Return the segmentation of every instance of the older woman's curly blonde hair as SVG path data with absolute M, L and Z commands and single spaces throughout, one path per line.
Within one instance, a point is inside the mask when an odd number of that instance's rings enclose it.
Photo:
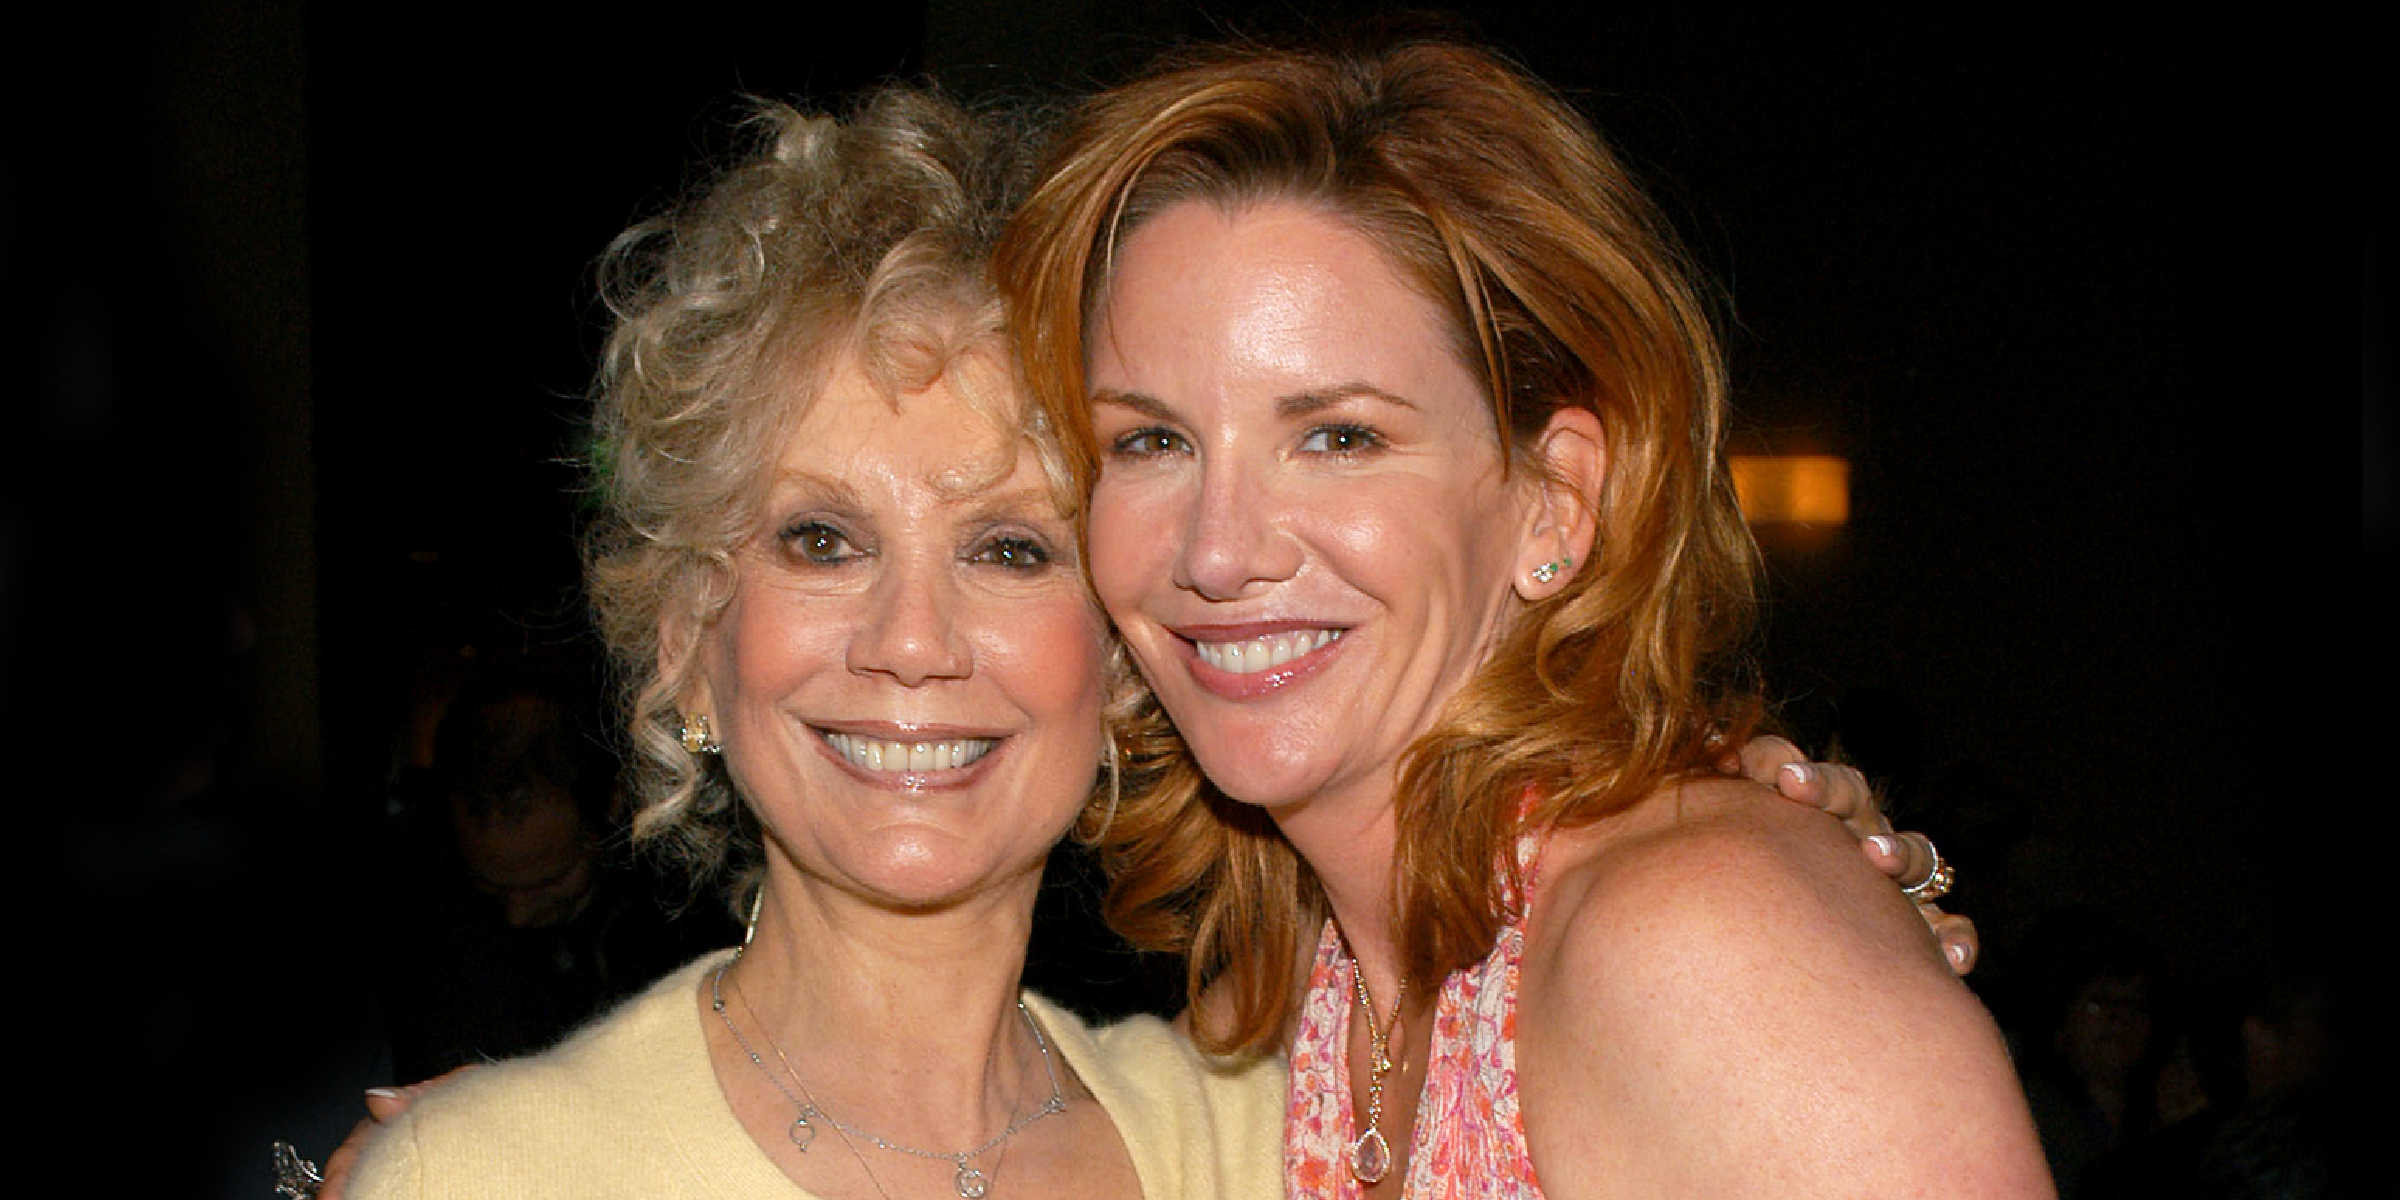
M 751 121 L 760 145 L 667 215 L 635 225 L 612 242 L 601 264 L 601 290 L 614 318 L 596 383 L 590 470 L 601 511 L 586 541 L 588 587 L 598 623 L 619 671 L 630 729 L 635 840 L 661 849 L 700 882 L 719 873 L 751 837 L 723 768 L 681 748 L 678 702 L 694 684 L 697 637 L 732 595 L 736 551 L 762 531 L 767 478 L 830 365 L 847 357 L 891 396 L 925 388 L 944 376 L 995 423 L 1028 436 L 1062 498 L 1068 477 L 1034 411 L 1019 403 L 988 268 L 992 247 L 1030 172 L 1028 120 L 967 110 L 929 91 L 894 84 L 871 93 L 838 119 L 762 102 Z M 991 369 L 951 372 L 965 355 Z

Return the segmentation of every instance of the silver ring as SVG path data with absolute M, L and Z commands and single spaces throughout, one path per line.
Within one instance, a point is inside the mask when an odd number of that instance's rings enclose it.
M 323 1175 L 317 1165 L 299 1154 L 291 1143 L 277 1139 L 271 1147 L 277 1195 L 289 1200 L 314 1200 L 324 1183 Z
M 1932 903 L 1947 895 L 1954 885 L 1955 875 L 1952 867 L 1939 853 L 1930 840 L 1919 835 L 1933 861 L 1933 866 L 1925 878 L 1912 885 L 1905 885 L 1902 889 L 1911 901 L 1920 904 Z

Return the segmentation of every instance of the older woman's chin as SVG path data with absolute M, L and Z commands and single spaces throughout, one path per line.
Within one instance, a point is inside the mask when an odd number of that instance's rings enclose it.
M 900 911 L 939 910 L 992 894 L 1022 890 L 1029 895 L 1038 885 L 1049 852 L 1066 836 L 1072 813 L 1063 817 L 1047 814 L 1036 820 L 984 813 L 980 825 L 908 824 L 855 836 L 836 846 L 771 847 L 769 853 L 777 868 L 770 871 L 770 886 L 778 877 L 807 886 L 826 886 L 879 907 Z

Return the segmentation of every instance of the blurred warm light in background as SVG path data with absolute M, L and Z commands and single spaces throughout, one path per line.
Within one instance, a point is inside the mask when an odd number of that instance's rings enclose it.
M 1789 455 L 1767 456 L 1732 455 L 1729 462 L 1741 508 L 1751 525 L 1782 524 L 1837 526 L 1846 523 L 1849 509 L 1847 460 L 1831 455 Z

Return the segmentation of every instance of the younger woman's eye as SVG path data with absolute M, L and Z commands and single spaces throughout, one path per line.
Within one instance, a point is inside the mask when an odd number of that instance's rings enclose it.
M 819 521 L 800 521 L 786 527 L 781 535 L 782 542 L 802 558 L 813 564 L 831 565 L 856 557 L 860 554 L 847 535 L 834 526 Z
M 1152 426 L 1135 429 L 1120 435 L 1110 443 L 1109 450 L 1114 455 L 1133 458 L 1145 458 L 1180 453 L 1186 447 L 1183 438 L 1171 430 L 1161 427 Z
M 1048 547 L 1036 539 L 1019 536 L 1001 536 L 992 538 L 981 545 L 971 557 L 970 561 L 1018 571 L 1035 571 L 1049 566 L 1054 558 Z
M 1336 424 L 1317 427 L 1309 431 L 1301 443 L 1301 449 L 1310 452 L 1338 455 L 1353 455 L 1379 448 L 1383 443 L 1383 438 L 1373 429 L 1363 425 Z

